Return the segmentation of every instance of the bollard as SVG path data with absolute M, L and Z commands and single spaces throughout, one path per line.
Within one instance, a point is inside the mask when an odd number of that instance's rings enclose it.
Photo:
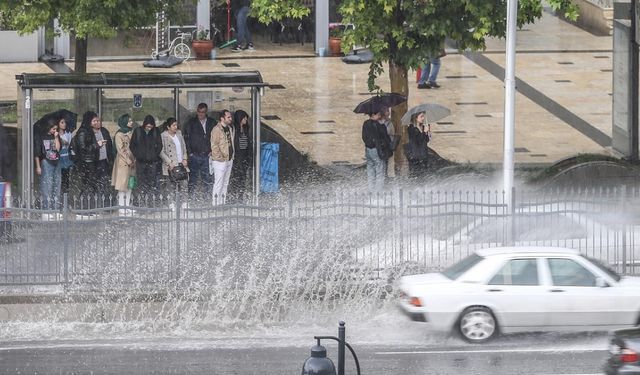
M 345 322 L 341 321 L 339 323 L 339 337 L 331 336 L 313 336 L 317 341 L 317 345 L 311 348 L 311 356 L 305 362 L 302 369 L 302 375 L 343 375 L 345 370 L 345 347 L 349 349 L 355 361 L 357 375 L 360 375 L 360 367 L 358 358 L 353 349 L 345 340 L 346 335 Z M 326 357 L 326 349 L 320 345 L 320 339 L 329 339 L 338 341 L 339 345 L 338 352 L 338 373 L 336 374 L 336 370 L 332 361 Z
M 304 363 L 302 371 L 302 375 L 336 375 L 335 367 L 331 359 L 327 358 L 326 353 L 326 349 L 320 345 L 320 339 L 317 339 L 317 345 L 311 348 L 311 356 Z

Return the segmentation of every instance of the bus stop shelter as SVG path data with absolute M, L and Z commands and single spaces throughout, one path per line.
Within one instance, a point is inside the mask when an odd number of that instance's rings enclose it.
M 186 73 L 182 72 L 160 73 L 119 73 L 61 74 L 57 73 L 35 74 L 22 74 L 15 76 L 18 83 L 18 175 L 21 179 L 20 188 L 23 197 L 30 197 L 34 191 L 34 123 L 46 114 L 64 109 L 77 114 L 79 127 L 83 112 L 90 110 L 97 112 L 103 121 L 103 125 L 113 136 L 117 129 L 117 120 L 120 115 L 128 113 L 140 124 L 146 115 L 152 115 L 160 123 L 170 117 L 175 117 L 181 125 L 195 114 L 197 105 L 202 102 L 207 104 L 211 114 L 223 109 L 233 111 L 242 109 L 250 115 L 252 128 L 254 164 L 252 179 L 253 192 L 257 196 L 260 192 L 260 98 L 268 84 L 263 82 L 260 71 L 241 71 L 237 72 L 220 72 Z

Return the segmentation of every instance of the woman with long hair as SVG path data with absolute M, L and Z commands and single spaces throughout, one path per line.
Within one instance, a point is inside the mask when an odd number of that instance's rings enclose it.
M 409 141 L 405 146 L 405 156 L 407 157 L 409 168 L 409 176 L 415 178 L 423 177 L 428 172 L 428 147 L 427 145 L 431 138 L 431 128 L 430 124 L 425 124 L 426 117 L 424 112 L 412 114 L 411 123 L 408 128 L 408 135 Z
M 231 179 L 230 183 L 231 187 L 228 193 L 229 197 L 233 200 L 242 200 L 246 191 L 247 176 L 252 165 L 253 157 L 253 144 L 251 130 L 249 123 L 249 117 L 246 111 L 238 110 L 234 114 L 234 121 L 233 125 L 235 130 L 234 139 L 235 152 L 231 175 Z
M 167 193 L 172 193 L 176 191 L 186 200 L 187 187 L 188 179 L 184 179 L 179 181 L 171 181 L 170 176 L 170 171 L 180 165 L 188 171 L 188 157 L 185 142 L 181 132 L 178 128 L 178 122 L 174 117 L 169 117 L 162 126 L 164 130 L 161 135 L 162 143 L 162 150 L 160 154 L 162 161 L 162 174 L 166 183 L 166 187 Z
M 61 169 L 60 160 L 60 139 L 58 129 L 58 119 L 54 118 L 50 118 L 45 125 L 43 133 L 39 134 L 35 137 L 35 172 L 40 178 L 41 207 L 45 210 L 55 210 L 60 208 Z M 43 214 L 43 220 L 54 219 L 56 215 Z
M 130 145 L 130 149 L 135 157 L 136 163 L 136 171 L 138 182 L 138 190 L 143 194 L 156 194 L 158 190 L 158 175 L 161 161 L 160 156 L 162 148 L 162 142 L 160 132 L 156 125 L 153 115 L 148 115 L 144 118 L 142 126 L 136 128 L 133 132 Z

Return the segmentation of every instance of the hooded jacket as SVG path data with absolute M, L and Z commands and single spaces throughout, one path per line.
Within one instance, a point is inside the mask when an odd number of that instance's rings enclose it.
M 155 125 L 155 121 L 150 122 L 154 126 L 148 133 L 145 129 L 145 124 L 149 123 L 146 117 L 143 125 L 134 129 L 131 137 L 130 148 L 136 160 L 136 161 L 144 163 L 154 163 L 160 161 L 160 154 L 162 150 L 162 143 L 160 131 Z

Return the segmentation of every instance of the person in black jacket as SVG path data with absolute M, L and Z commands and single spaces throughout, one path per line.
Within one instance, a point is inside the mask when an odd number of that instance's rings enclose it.
M 392 155 L 391 145 L 391 141 L 385 125 L 379 122 L 381 113 L 369 114 L 369 119 L 363 123 L 362 134 L 362 139 L 365 145 L 365 156 L 367 164 L 367 168 L 368 186 L 370 191 L 382 191 L 384 187 L 386 175 L 387 161 Z
M 161 164 L 160 154 L 162 150 L 162 145 L 161 134 L 159 130 L 156 126 L 155 120 L 152 115 L 148 115 L 144 118 L 142 126 L 135 128 L 130 143 L 130 148 L 136 160 L 136 171 L 138 182 L 138 191 L 144 194 L 156 194 L 158 191 L 158 180 Z
M 244 110 L 237 110 L 234 114 L 234 147 L 235 151 L 233 164 L 231 174 L 230 188 L 228 194 L 232 200 L 240 200 L 245 196 L 247 175 L 253 160 L 253 144 L 251 130 L 249 123 L 249 116 Z
M 75 136 L 75 140 L 72 141 L 76 155 L 77 172 L 79 181 L 78 187 L 80 195 L 89 200 L 89 206 L 83 205 L 83 208 L 93 208 L 96 194 L 100 197 L 107 194 L 110 184 L 111 168 L 114 158 L 112 141 L 109 133 L 106 129 L 102 127 L 102 122 L 99 116 L 93 111 L 88 111 L 84 113 L 81 125 Z
M 200 103 L 197 107 L 197 115 L 193 117 L 183 126 L 182 133 L 185 141 L 188 157 L 188 167 L 190 171 L 190 177 L 188 183 L 189 196 L 199 196 L 203 199 L 211 193 L 212 189 L 212 177 L 209 171 L 209 162 L 211 151 L 210 139 L 212 130 L 215 125 L 214 120 L 207 115 L 208 108 L 205 103 Z M 203 186 L 198 190 L 198 182 L 201 181 Z
M 407 157 L 409 168 L 409 177 L 416 178 L 424 177 L 428 170 L 428 149 L 427 145 L 431 137 L 430 124 L 425 125 L 425 112 L 413 114 L 408 130 L 408 142 L 405 146 L 405 156 Z

